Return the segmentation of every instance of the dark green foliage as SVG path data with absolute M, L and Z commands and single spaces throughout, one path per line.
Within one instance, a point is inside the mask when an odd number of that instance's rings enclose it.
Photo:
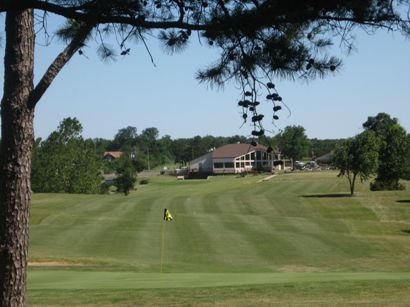
M 125 173 L 120 175 L 115 181 L 115 186 L 117 187 L 117 191 L 120 192 L 124 193 L 124 195 L 128 195 L 130 191 L 134 189 L 134 186 L 136 182 L 136 177 L 132 173 L 128 172 Z
M 386 191 L 401 190 L 405 190 L 405 186 L 402 184 L 398 182 L 393 181 L 393 182 L 385 180 L 375 180 L 375 181 L 370 183 L 370 190 L 373 191 Z
M 381 137 L 387 134 L 391 126 L 392 126 L 399 123 L 398 122 L 397 118 L 391 118 L 389 114 L 383 112 L 379 113 L 374 117 L 368 117 L 367 121 L 362 125 L 365 130 L 369 130 L 373 131 L 380 137 Z
M 102 180 L 101 171 L 102 167 L 101 160 L 96 154 L 94 141 L 90 140 L 85 140 L 81 137 L 82 127 L 77 118 L 65 118 L 60 124 L 57 130 L 52 133 L 45 141 L 37 140 L 33 153 L 32 174 L 32 190 L 35 192 L 55 192 L 78 193 L 97 193 Z
M 340 171 L 339 176 L 344 176 L 348 179 L 350 188 L 350 194 L 353 195 L 357 176 L 358 176 L 362 182 L 366 180 L 377 171 L 378 163 L 380 142 L 375 133 L 371 131 L 366 131 L 351 139 L 340 142 L 336 147 L 334 157 L 334 164 Z
M 137 129 L 136 127 L 128 126 L 128 127 L 120 129 L 115 136 L 112 142 L 110 150 L 118 150 L 126 152 L 131 152 L 136 145 L 137 143 Z
M 110 188 L 112 185 L 112 184 L 107 182 L 103 182 L 102 184 L 101 182 L 100 189 L 100 193 L 103 194 L 108 194 L 110 190 Z
M 362 126 L 369 131 L 374 131 L 379 138 L 381 142 L 379 153 L 379 166 L 375 181 L 371 186 L 371 190 L 399 190 L 404 187 L 399 182 L 400 178 L 405 177 L 408 169 L 408 160 L 410 149 L 410 140 L 405 130 L 398 122 L 396 118 L 391 118 L 387 113 L 380 113 L 373 117 L 369 117 L 367 121 Z
M 113 184 L 117 187 L 117 191 L 125 194 L 123 195 L 128 195 L 130 191 L 134 189 L 134 186 L 137 180 L 136 172 L 131 159 L 127 155 L 123 155 L 117 160 L 118 162 L 116 171 L 118 176 Z
M 341 141 L 337 139 L 324 139 L 324 140 L 313 138 L 314 139 L 310 139 L 310 146 L 309 153 L 312 157 L 312 159 L 315 158 L 322 156 L 328 153 L 329 153 L 335 149 L 336 145 L 336 144 Z
M 144 185 L 149 183 L 149 179 L 141 179 L 139 182 L 140 185 Z
M 403 179 L 410 180 L 410 145 L 406 155 L 406 161 L 403 172 L 402 177 Z M 410 134 L 408 134 L 407 137 L 408 143 L 410 144 Z
M 309 145 L 309 141 L 305 133 L 305 129 L 301 126 L 287 126 L 284 130 L 280 135 L 279 140 L 279 145 L 281 150 L 284 155 L 290 158 L 294 161 L 299 160 L 308 155 L 308 151 Z

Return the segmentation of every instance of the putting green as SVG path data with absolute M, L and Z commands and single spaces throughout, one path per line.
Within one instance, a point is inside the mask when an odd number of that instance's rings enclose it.
M 84 290 L 89 289 L 155 289 L 178 288 L 191 288 L 212 287 L 235 286 L 266 284 L 279 284 L 299 282 L 315 282 L 348 281 L 387 280 L 410 280 L 410 272 L 393 273 L 385 272 L 363 272 L 357 273 L 345 272 L 341 273 L 337 272 L 313 273 L 315 272 L 303 273 L 166 273 L 162 274 L 158 273 L 109 272 L 93 271 L 59 270 L 48 269 L 46 270 L 33 270 L 29 272 L 29 290 L 71 290 L 80 289 Z

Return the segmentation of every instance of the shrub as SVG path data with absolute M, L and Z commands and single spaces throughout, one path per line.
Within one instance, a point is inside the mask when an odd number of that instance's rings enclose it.
M 100 193 L 103 194 L 108 194 L 110 190 L 110 188 L 112 185 L 112 184 L 107 182 L 103 182 L 102 184 L 101 182 L 100 189 Z
M 405 186 L 402 184 L 397 182 L 385 181 L 376 180 L 376 181 L 370 183 L 370 190 L 373 191 L 386 191 L 401 190 L 405 190 Z
M 140 185 L 148 184 L 149 183 L 149 179 L 141 179 L 139 182 Z

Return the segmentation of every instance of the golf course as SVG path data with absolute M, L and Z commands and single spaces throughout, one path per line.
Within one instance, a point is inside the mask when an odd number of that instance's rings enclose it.
M 139 185 L 128 195 L 34 194 L 31 207 L 28 285 L 28 306 L 273 306 L 408 306 L 410 299 L 410 182 L 402 181 L 408 190 L 399 191 L 369 192 L 369 182 L 357 184 L 356 195 L 350 198 L 347 180 L 339 177 L 334 171 L 282 174 L 263 180 L 268 175 L 218 176 L 205 180 L 178 180 L 170 176 L 152 176 L 147 184 Z M 164 207 L 174 216 L 171 222 L 163 221 Z

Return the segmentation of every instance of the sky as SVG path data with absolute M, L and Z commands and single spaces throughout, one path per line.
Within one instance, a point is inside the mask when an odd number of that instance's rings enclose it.
M 188 48 L 182 53 L 170 56 L 165 54 L 155 38 L 147 41 L 156 66 L 151 63 L 150 58 L 143 45 L 131 45 L 130 56 L 119 57 L 117 61 L 108 64 L 101 61 L 92 47 L 84 48 L 85 56 L 76 55 L 60 73 L 38 104 L 35 116 L 35 135 L 46 139 L 64 117 L 75 117 L 83 124 L 83 137 L 112 139 L 119 129 L 129 126 L 137 127 L 138 133 L 149 126 L 158 128 L 161 136 L 170 135 L 173 139 L 178 138 L 209 135 L 220 136 L 242 135 L 249 136 L 252 129 L 246 125 L 241 128 L 241 114 L 237 102 L 240 98 L 240 90 L 233 84 L 227 84 L 223 90 L 212 89 L 205 84 L 200 84 L 195 78 L 195 72 L 213 62 L 217 56 L 216 49 L 200 43 L 193 37 Z M 291 111 L 281 110 L 279 121 L 274 125 L 268 120 L 263 125 L 274 135 L 289 125 L 300 125 L 304 127 L 309 138 L 344 138 L 354 136 L 362 131 L 361 125 L 369 117 L 383 111 L 398 119 L 405 130 L 410 131 L 410 42 L 397 33 L 379 32 L 373 36 L 358 32 L 355 44 L 356 50 L 349 55 L 335 47 L 335 54 L 343 58 L 343 68 L 335 74 L 309 82 L 299 80 L 293 81 L 275 80 L 276 87 Z M 38 80 L 56 55 L 64 46 L 55 39 L 48 47 L 41 46 L 44 38 L 38 34 L 36 54 L 36 79 Z M 271 105 L 266 102 L 260 111 L 269 118 Z

